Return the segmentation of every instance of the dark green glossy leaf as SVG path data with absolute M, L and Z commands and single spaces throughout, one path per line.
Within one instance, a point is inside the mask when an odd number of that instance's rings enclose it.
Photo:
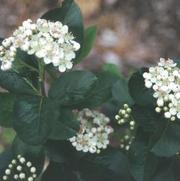
M 179 181 L 180 175 L 179 168 L 180 170 L 180 160 L 179 158 L 175 156 L 175 157 L 168 158 L 160 157 L 156 157 L 154 160 L 151 156 L 147 161 L 147 164 L 149 164 L 149 169 L 145 169 L 146 173 L 146 177 L 145 177 L 144 181 Z M 153 165 L 152 163 L 153 161 Z
M 16 55 L 15 58 L 15 62 L 13 64 L 16 69 L 21 72 L 21 68 L 24 67 L 30 68 L 29 69 L 29 71 L 37 71 L 38 67 L 38 63 L 39 59 L 34 55 L 31 55 L 27 54 L 27 52 L 20 50 L 22 49 L 17 49 Z
M 180 161 L 179 157 L 173 157 L 169 158 L 159 158 L 159 160 L 156 167 L 156 171 L 151 179 L 147 180 L 144 181 L 179 181 L 180 175 L 180 171 L 179 173 L 180 167 Z
M 134 141 L 131 146 L 129 154 L 130 165 L 131 167 L 131 172 L 133 176 L 136 181 L 154 181 L 153 178 L 155 174 L 159 169 L 158 167 L 160 158 L 150 152 L 151 148 L 151 137 L 150 139 L 151 134 L 148 134 L 141 129 L 143 128 L 139 128 L 137 131 L 136 137 Z
M 145 84 L 143 76 L 142 76 L 144 71 L 146 71 L 145 69 L 141 69 L 141 70 L 133 74 L 129 81 L 129 92 L 131 96 L 134 100 L 136 104 L 144 106 L 149 105 L 154 105 L 155 103 L 155 99 L 153 97 L 153 92 L 152 90 L 145 87 Z
M 120 105 L 127 104 L 132 105 L 133 103 L 133 101 L 129 93 L 128 88 L 128 84 L 125 79 L 121 78 L 120 78 L 113 87 L 112 92 L 114 100 L 116 100 Z
M 132 109 L 132 115 L 137 124 L 142 127 L 144 131 L 150 133 L 155 133 L 153 132 L 157 131 L 158 127 L 157 125 L 158 123 L 161 119 L 161 115 L 159 115 L 159 114 L 155 112 L 154 108 L 142 106 L 136 105 L 134 105 Z
M 59 163 L 54 162 L 50 162 L 50 163 L 47 168 L 42 177 L 42 181 L 48 181 L 52 180 L 53 177 L 53 181 L 61 181 L 59 180 L 64 181 L 85 181 L 83 180 L 79 180 L 77 177 L 75 171 L 74 173 L 67 167 L 69 166 L 59 164 Z
M 38 61 L 41 61 L 33 55 L 29 55 L 25 52 L 19 49 L 18 49 L 16 53 L 15 61 L 13 62 L 13 66 L 18 72 L 20 76 L 27 79 L 36 87 L 38 87 L 39 80 L 38 65 Z
M 146 157 L 144 169 L 144 181 L 153 181 L 152 179 L 155 174 L 159 168 L 158 169 L 159 160 L 162 159 L 158 157 L 151 153 L 148 153 Z
M 67 178 L 71 181 L 72 177 L 68 178 L 66 174 L 67 171 L 70 175 L 74 175 L 73 179 L 76 179 L 75 178 L 79 181 L 110 181 L 108 180 L 117 181 L 122 180 L 131 181 L 133 180 L 130 175 L 129 173 L 127 160 L 123 154 L 119 151 L 114 149 L 109 149 L 105 151 L 98 155 L 84 154 L 85 153 L 79 154 L 82 152 L 78 152 L 69 144 L 64 144 L 59 142 L 59 146 L 55 146 L 55 142 L 52 142 L 52 144 L 48 145 L 48 150 L 51 156 L 53 155 L 53 157 L 51 157 L 52 163 L 56 162 L 55 166 L 59 168 L 63 167 L 64 172 L 60 174 L 60 170 L 59 172 L 53 172 L 57 169 L 55 167 L 51 167 L 51 172 L 48 174 L 50 179 L 51 174 L 54 173 L 55 175 L 55 179 L 60 179 Z M 46 175 L 50 170 L 46 170 L 45 175 Z
M 53 140 L 67 140 L 69 138 L 73 137 L 79 130 L 79 124 L 72 112 L 72 111 L 64 109 L 61 109 L 61 111 L 60 115 L 58 119 L 52 123 L 52 130 L 50 135 L 49 138 Z
M 67 72 L 61 75 L 59 79 L 56 81 L 54 83 L 49 92 L 49 97 L 55 102 L 59 105 L 67 106 L 70 105 L 76 105 L 84 101 L 90 91 L 93 87 L 94 84 L 97 79 L 96 76 L 89 72 L 83 71 L 74 71 L 72 72 Z
M 87 107 L 92 108 L 100 106 L 112 98 L 112 91 L 111 91 L 113 86 L 118 79 L 117 77 L 108 72 L 103 71 L 98 74 L 97 75 L 97 80 L 94 84 L 92 90 L 90 90 L 87 96 L 84 101 L 80 105 L 80 107 Z
M 80 55 L 79 55 L 78 59 L 75 60 L 76 63 L 78 63 L 82 61 L 82 60 L 88 56 L 92 49 L 95 42 L 96 37 L 97 33 L 97 27 L 95 26 L 91 26 L 89 27 L 85 30 L 85 34 L 84 38 L 83 47 L 82 47 Z
M 13 94 L 7 93 L 0 93 L 0 125 L 4 127 L 12 127 L 12 119 L 14 104 L 15 100 L 15 96 Z
M 167 118 L 166 120 L 163 115 L 159 114 L 154 111 L 154 108 L 141 106 L 136 105 L 133 107 L 133 111 L 132 113 L 133 117 L 135 120 L 143 129 L 150 137 L 150 141 L 149 143 L 152 148 L 152 152 L 158 156 L 162 156 L 169 157 L 175 155 L 180 149 L 180 142 L 179 144 L 180 136 L 179 132 L 180 128 L 180 125 L 178 121 L 174 122 L 170 122 Z
M 164 129 L 161 133 L 161 135 L 159 139 L 156 143 L 152 149 L 152 152 L 157 155 L 160 156 L 170 157 L 176 154 L 180 149 L 180 123 L 178 121 L 174 122 L 169 122 L 169 120 Z
M 133 180 L 130 175 L 129 172 L 129 167 L 127 159 L 119 150 L 108 148 L 107 150 L 103 151 L 98 155 L 91 155 L 88 157 L 83 159 L 87 160 L 82 166 L 82 175 L 89 181 L 93 179 L 93 180 L 98 181 L 107 181 L 111 180 L 116 181 L 122 180 L 131 181 Z M 91 170 L 91 174 L 89 170 L 90 168 Z M 88 169 L 88 165 L 89 167 L 89 169 Z
M 29 85 L 27 81 L 18 74 L 12 71 L 4 71 L 0 70 L 0 86 L 5 89 L 6 89 L 11 92 L 17 94 L 36 94 L 35 90 Z
M 78 152 L 72 145 L 69 141 L 60 141 L 48 140 L 46 144 L 45 145 L 46 151 L 49 158 L 52 161 L 64 164 L 69 164 L 73 167 L 76 167 L 80 160 L 85 154 L 84 152 Z
M 21 96 L 16 100 L 14 112 L 14 116 L 13 125 L 19 137 L 25 142 L 29 144 L 39 144 L 45 141 L 50 133 L 51 130 L 50 121 L 53 121 L 54 117 L 56 116 L 53 111 L 53 107 L 49 104 L 47 100 L 40 97 L 32 96 Z
M 147 135 L 141 130 L 139 129 L 136 135 L 136 137 L 134 141 L 131 146 L 129 154 L 129 158 L 130 164 L 131 172 L 133 176 L 136 181 L 144 181 L 145 169 L 146 160 L 148 155 L 148 147 L 149 139 Z
M 180 145 L 179 142 L 180 136 L 179 132 L 180 126 L 178 122 L 171 122 L 167 119 L 165 119 L 163 115 L 159 114 L 154 111 L 154 108 L 135 105 L 133 108 L 133 112 L 132 113 L 133 117 L 135 120 L 142 128 L 146 133 L 147 137 L 149 134 L 149 149 L 155 154 L 159 156 L 163 156 L 168 157 L 175 155 L 180 149 Z

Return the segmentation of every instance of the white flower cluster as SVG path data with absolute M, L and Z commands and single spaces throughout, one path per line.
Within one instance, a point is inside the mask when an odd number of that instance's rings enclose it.
M 115 118 L 118 122 L 118 124 L 122 125 L 128 123 L 130 127 L 131 130 L 134 130 L 135 126 L 135 124 L 134 120 L 131 119 L 131 114 L 132 110 L 129 106 L 128 104 L 124 104 L 123 106 L 124 107 L 120 109 L 118 113 L 115 117 Z
M 5 174 L 2 179 L 5 181 L 5 180 L 9 181 L 14 180 L 22 180 L 31 181 L 35 181 L 36 177 L 37 179 L 36 169 L 32 164 L 30 161 L 26 161 L 26 159 L 20 155 L 19 156 L 18 154 L 17 159 L 13 159 L 6 170 L 5 169 Z
M 152 88 L 154 91 L 153 97 L 157 99 L 157 103 L 156 112 L 163 112 L 165 117 L 166 118 L 170 119 L 170 120 L 175 122 L 176 118 L 180 119 L 180 70 L 177 66 L 177 65 L 174 61 L 170 59 L 166 60 L 163 58 L 161 58 L 160 61 L 156 67 L 151 67 L 149 68 L 149 72 L 144 72 L 143 76 L 145 80 L 145 86 L 148 88 Z
M 76 56 L 75 52 L 80 49 L 80 44 L 76 42 L 74 36 L 70 33 L 67 25 L 63 25 L 62 23 L 58 21 L 54 22 L 48 21 L 44 19 L 38 19 L 35 24 L 29 19 L 24 21 L 22 25 L 15 30 L 12 36 L 4 40 L 3 41 L 0 47 L 0 59 L 2 63 L 1 68 L 2 70 L 6 70 L 11 69 L 13 61 L 14 61 L 16 53 L 18 48 L 26 52 L 30 55 L 34 54 L 39 58 L 43 60 L 46 65 L 52 63 L 56 67 L 58 67 L 59 71 L 62 72 L 66 71 L 66 69 L 71 69 L 73 65 L 72 61 Z
M 77 135 L 69 139 L 72 144 L 76 149 L 78 151 L 88 152 L 93 153 L 100 153 L 101 149 L 106 149 L 109 143 L 109 135 L 113 132 L 113 128 L 107 124 L 110 122 L 110 119 L 103 114 L 96 111 L 94 111 L 87 109 L 83 109 L 82 111 L 78 112 L 77 113 L 77 118 L 80 123 L 80 130 L 77 134 Z

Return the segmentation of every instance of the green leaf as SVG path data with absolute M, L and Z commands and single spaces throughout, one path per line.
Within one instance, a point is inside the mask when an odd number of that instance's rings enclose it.
M 156 143 L 152 149 L 152 152 L 158 156 L 170 157 L 176 154 L 180 149 L 180 123 L 178 121 L 174 122 L 169 122 L 169 120 L 166 126 L 162 132 L 161 130 L 161 134 L 159 139 Z
M 138 128 L 135 140 L 134 141 L 131 146 L 129 154 L 130 168 L 131 166 L 131 172 L 133 176 L 136 181 L 155 181 L 153 180 L 154 174 L 160 169 L 158 168 L 159 160 L 160 158 L 149 151 L 151 150 L 150 133 L 149 135 L 140 128 Z
M 52 130 L 50 135 L 49 138 L 53 140 L 66 140 L 76 135 L 77 131 L 79 131 L 79 124 L 77 120 L 75 118 L 71 110 L 61 109 L 61 111 L 60 115 L 58 119 L 52 123 Z
M 132 179 L 129 173 L 128 167 L 128 163 L 126 158 L 120 151 L 113 149 L 108 149 L 104 151 L 98 155 L 94 155 L 88 154 L 78 155 L 82 152 L 77 152 L 74 148 L 72 149 L 70 144 L 64 145 L 66 144 L 59 143 L 59 148 L 57 151 L 57 146 L 53 143 L 47 147 L 51 150 L 51 154 L 55 157 L 51 158 L 51 162 L 49 167 L 46 171 L 44 175 L 44 178 L 48 179 L 53 174 L 57 180 L 59 179 L 71 181 L 71 179 L 74 181 L 74 179 L 78 181 L 108 181 L 110 180 L 117 181 L 121 180 L 132 181 Z M 53 146 L 56 150 L 56 152 L 55 153 L 52 149 Z M 60 172 L 61 168 L 63 168 L 63 172 Z M 66 173 L 69 173 L 69 177 L 68 177 Z
M 35 90 L 28 84 L 27 80 L 23 79 L 20 75 L 12 71 L 4 71 L 0 70 L 0 86 L 5 89 L 13 93 L 18 94 L 36 94 Z
M 59 180 L 64 181 L 85 181 L 83 180 L 79 180 L 76 175 L 76 172 L 73 173 L 70 169 L 69 166 L 65 165 L 62 165 L 58 163 L 54 162 L 50 162 L 50 163 L 47 168 L 42 177 L 42 181 L 47 181 L 52 180 L 53 177 L 53 181 L 61 181 Z
M 115 101 L 117 101 L 120 105 L 127 104 L 131 106 L 134 103 L 129 93 L 128 89 L 128 85 L 125 79 L 121 78 L 120 78 L 113 87 L 112 90 L 113 97 Z
M 112 97 L 112 93 L 111 91 L 113 86 L 118 79 L 117 77 L 108 72 L 103 71 L 98 74 L 97 75 L 97 80 L 94 84 L 92 90 L 90 90 L 87 96 L 84 101 L 80 105 L 80 107 L 84 107 L 93 108 L 100 106 L 104 103 L 111 99 Z
M 83 46 L 81 50 L 81 52 L 78 58 L 78 59 L 75 60 L 75 63 L 79 63 L 80 62 L 85 58 L 88 56 L 92 49 L 96 39 L 97 31 L 97 27 L 95 26 L 91 26 L 89 27 L 85 30 L 85 34 L 84 39 Z
M 123 77 L 119 67 L 115 64 L 109 63 L 107 63 L 103 65 L 103 70 L 111 73 L 112 74 L 117 75 L 115 76 Z
M 178 121 L 174 122 L 170 122 L 169 120 L 164 118 L 164 115 L 159 114 L 154 111 L 154 108 L 141 106 L 135 105 L 133 108 L 132 115 L 136 122 L 137 123 L 141 126 L 146 133 L 147 134 L 149 134 L 150 138 L 150 149 L 152 146 L 152 151 L 155 155 L 159 156 L 170 157 L 176 154 L 180 149 L 180 145 L 179 141 L 180 139 L 180 135 L 179 131 L 180 129 L 180 125 Z
M 12 127 L 12 121 L 13 109 L 15 100 L 15 96 L 13 94 L 7 93 L 0 93 L 0 125 L 4 127 Z
M 159 131 L 159 127 L 157 126 L 159 121 L 165 121 L 161 119 L 161 115 L 155 112 L 154 108 L 150 107 L 135 105 L 132 107 L 132 115 L 137 124 L 142 127 L 144 131 L 150 134 L 151 132 L 151 134 L 157 131 Z
M 146 157 L 146 160 L 144 168 L 144 181 L 153 181 L 153 177 L 158 170 L 159 169 L 158 166 L 159 162 L 161 158 L 158 157 L 151 153 L 148 153 Z
M 38 65 L 38 61 L 41 61 L 34 55 L 28 55 L 27 52 L 21 51 L 23 50 L 18 49 L 16 53 L 15 61 L 13 62 L 13 66 L 20 76 L 27 79 L 28 80 L 35 86 L 33 87 L 38 87 L 39 79 Z
M 43 181 L 47 181 L 52 180 L 53 177 L 53 181 L 57 181 L 61 180 L 61 181 L 65 180 L 63 178 L 65 177 L 63 171 L 63 166 L 55 162 L 53 162 L 51 161 L 45 171 L 43 175 L 42 176 L 41 180 Z
M 45 154 L 43 146 L 40 145 L 36 146 L 32 146 L 23 142 L 20 138 L 16 137 L 13 142 L 12 147 L 13 152 L 14 156 L 14 158 L 18 156 L 16 155 L 20 155 L 19 154 L 26 158 L 26 160 L 31 162 L 36 168 L 37 170 L 37 174 L 39 174 L 41 173 L 43 168 L 44 168 L 45 156 Z
M 142 73 L 146 71 L 145 69 L 141 69 L 141 70 L 133 74 L 129 81 L 129 92 L 131 96 L 134 100 L 136 104 L 144 106 L 149 105 L 153 105 L 155 104 L 155 100 L 153 96 L 153 90 L 151 89 L 146 88 L 145 85 L 144 79 L 142 75 L 144 74 Z
M 97 79 L 96 76 L 89 72 L 83 71 L 75 71 L 71 72 L 67 72 L 61 75 L 60 78 L 56 81 L 54 83 L 51 88 L 49 92 L 49 96 L 56 104 L 65 106 L 76 105 L 84 101 L 90 91 L 93 87 L 94 84 Z
M 66 164 L 71 164 L 73 166 L 79 163 L 81 158 L 86 154 L 83 152 L 78 152 L 72 145 L 69 141 L 60 141 L 48 140 L 45 145 L 46 150 L 48 158 L 52 161 L 55 162 L 61 163 L 65 165 Z
M 28 70 L 30 71 L 37 71 L 38 69 L 38 63 L 39 59 L 34 55 L 30 55 L 26 52 L 21 50 L 22 49 L 17 49 L 16 55 L 15 58 L 15 63 L 14 61 L 13 65 L 16 69 L 17 70 L 21 72 L 21 69 L 25 67 L 30 69 Z M 24 71 L 23 73 L 25 73 Z
M 82 175 L 83 175 L 87 178 L 90 177 L 88 178 L 93 177 L 90 179 L 88 179 L 88 181 L 96 179 L 94 180 L 99 181 L 108 181 L 110 180 L 117 181 L 121 180 L 132 181 L 132 179 L 130 175 L 128 162 L 126 157 L 118 150 L 111 148 L 109 148 L 107 149 L 98 155 L 90 155 L 86 158 L 83 158 L 88 161 L 86 161 L 81 165 L 81 169 Z M 90 174 L 90 170 L 89 169 L 91 169 L 91 173 Z M 88 170 L 87 167 L 89 167 L 89 168 Z
M 59 163 L 64 163 L 62 164 L 66 163 L 67 159 L 66 155 L 69 150 L 72 149 L 72 145 L 69 146 L 68 149 L 65 149 L 68 147 L 61 142 L 63 141 L 60 141 L 48 140 L 45 145 L 46 152 L 48 157 L 50 160 L 51 161 Z M 67 150 L 67 152 L 65 151 Z
M 41 17 L 44 19 L 46 19 L 52 21 L 59 21 L 63 23 L 63 24 L 68 26 L 70 30 L 75 37 L 76 39 L 81 45 L 81 47 L 83 43 L 84 31 L 83 24 L 83 20 L 82 15 L 80 9 L 76 3 L 75 4 L 74 0 L 65 0 L 62 5 L 62 7 L 51 10 L 46 13 Z
M 158 163 L 157 161 L 156 169 L 153 175 L 153 177 L 150 177 L 152 178 L 144 181 L 179 181 L 180 175 L 180 171 L 179 173 L 180 167 L 180 159 L 177 157 L 173 157 L 169 158 L 159 158 Z
M 144 181 L 179 181 L 180 175 L 179 171 L 180 167 L 180 161 L 178 157 L 177 156 L 169 158 L 159 157 L 155 157 L 153 158 L 152 156 L 148 158 L 147 161 L 148 169 L 146 166 L 145 169 L 146 175 L 144 179 Z
M 16 100 L 14 112 L 14 116 L 13 125 L 19 137 L 25 142 L 29 144 L 39 144 L 45 142 L 51 130 L 50 121 L 53 121 L 54 117 L 56 116 L 53 111 L 53 107 L 49 104 L 47 100 L 42 98 L 43 97 L 29 96 L 21 96 Z
M 131 146 L 129 154 L 129 158 L 130 164 L 131 173 L 136 181 L 144 181 L 145 169 L 146 160 L 148 155 L 148 147 L 149 139 L 147 135 L 140 129 L 138 129 L 135 140 L 134 141 Z

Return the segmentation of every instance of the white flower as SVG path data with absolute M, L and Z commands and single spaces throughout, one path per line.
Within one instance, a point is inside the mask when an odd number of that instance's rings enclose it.
M 33 181 L 33 177 L 29 177 L 28 180 L 29 181 Z
M 36 176 L 37 178 L 36 172 L 36 168 L 34 167 L 32 167 L 32 163 L 28 161 L 26 163 L 26 159 L 20 155 L 19 156 L 18 154 L 17 159 L 13 159 L 6 170 L 5 169 L 5 174 L 2 178 L 2 180 L 8 180 L 6 181 L 16 180 L 20 180 L 35 181 Z
M 24 173 L 20 173 L 19 176 L 20 179 L 25 179 L 26 175 Z
M 73 67 L 73 63 L 72 60 L 76 58 L 76 53 L 74 53 L 80 49 L 80 44 L 74 40 L 75 38 L 69 30 L 68 25 L 63 25 L 60 21 L 55 22 L 51 22 L 44 19 L 38 19 L 35 24 L 29 19 L 22 23 L 22 25 L 18 29 L 14 31 L 13 36 L 6 39 L 2 42 L 2 46 L 0 46 L 0 61 L 2 62 L 1 69 L 4 70 L 8 70 L 12 68 L 12 63 L 15 59 L 16 52 L 18 48 L 26 52 L 30 55 L 34 55 L 43 60 L 46 65 L 51 63 L 58 68 L 61 73 Z
M 177 118 L 179 119 L 180 117 L 179 113 L 180 111 L 180 70 L 174 62 L 174 61 L 170 59 L 166 60 L 164 58 L 160 58 L 160 61 L 156 67 L 151 67 L 149 68 L 149 72 L 144 72 L 143 76 L 145 80 L 145 86 L 148 88 L 152 88 L 154 91 L 153 97 L 157 99 L 157 107 L 155 108 L 156 112 L 161 113 L 159 112 L 164 111 L 164 117 L 173 121 Z
M 99 152 L 103 149 L 106 149 L 109 144 L 109 136 L 113 131 L 112 126 L 111 128 L 108 124 L 110 121 L 108 117 L 107 117 L 103 114 L 96 111 L 94 111 L 87 109 L 83 109 L 82 111 L 78 112 L 77 113 L 77 118 L 80 123 L 80 130 L 77 134 L 77 135 L 69 139 L 69 140 L 76 149 L 78 151 L 88 152 L 93 153 L 101 153 Z
M 30 173 L 35 173 L 36 172 L 36 168 L 35 167 L 31 167 L 30 171 L 32 172 Z
M 8 62 L 3 62 L 1 66 L 1 69 L 4 71 L 8 70 L 12 67 L 12 63 L 10 61 Z

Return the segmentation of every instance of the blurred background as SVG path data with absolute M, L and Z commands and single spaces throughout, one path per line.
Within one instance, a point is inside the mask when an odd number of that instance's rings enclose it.
M 132 70 L 146 65 L 147 66 L 151 65 L 158 61 L 160 57 L 176 59 L 180 57 L 180 0 L 104 0 L 75 0 L 80 6 L 83 13 L 86 26 L 94 24 L 98 25 L 98 34 L 95 47 L 87 59 L 82 66 L 92 70 L 98 69 L 105 63 L 112 63 L 118 65 L 123 73 L 127 74 Z M 57 0 L 0 0 L 0 37 L 6 37 L 10 35 L 17 26 L 21 24 L 22 21 L 29 18 L 36 19 L 49 9 L 57 6 L 61 2 Z M 0 134 L 0 151 L 2 151 L 3 147 L 13 138 L 14 132 L 7 130 Z
M 179 58 L 180 46 L 179 42 L 180 38 L 180 0 L 99 0 L 76 0 L 82 10 L 86 25 L 95 24 L 99 27 L 99 31 L 95 47 L 92 53 L 86 62 L 86 67 L 94 69 L 100 66 L 105 62 L 118 64 L 122 69 L 124 71 L 130 67 L 140 67 L 154 62 L 159 60 L 159 57 Z M 37 1 L 29 0 L 0 0 L 0 36 L 5 37 L 11 34 L 14 29 L 24 20 L 28 18 L 36 19 L 49 9 L 57 6 L 60 2 L 60 0 L 35 0 Z

